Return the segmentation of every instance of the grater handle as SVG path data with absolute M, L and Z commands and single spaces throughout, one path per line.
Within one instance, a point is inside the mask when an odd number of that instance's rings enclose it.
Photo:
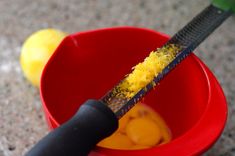
M 213 5 L 221 9 L 229 11 L 228 10 L 234 11 L 232 12 L 235 13 L 235 0 L 211 0 Z
M 25 156 L 87 156 L 89 153 L 95 146 L 98 142 L 112 134 L 116 130 L 118 126 L 118 121 L 115 115 L 105 104 L 100 101 L 94 100 L 88 100 L 83 104 L 75 115 L 68 121 L 62 125 L 51 132 L 36 144 Z

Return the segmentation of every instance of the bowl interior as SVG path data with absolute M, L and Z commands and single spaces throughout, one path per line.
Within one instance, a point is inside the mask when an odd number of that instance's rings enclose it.
M 169 38 L 165 35 L 148 30 L 144 30 L 139 28 L 121 28 L 117 29 L 109 29 L 92 31 L 85 33 L 80 33 L 69 36 L 63 41 L 49 61 L 44 71 L 41 83 L 41 93 L 45 106 L 51 117 L 56 123 L 54 126 L 61 124 L 70 118 L 78 109 L 80 105 L 88 99 L 99 99 L 110 89 L 122 79 L 125 75 L 129 73 L 134 65 L 141 61 L 153 50 L 163 45 Z M 206 108 L 208 102 L 209 90 L 207 78 L 203 70 L 196 60 L 193 54 L 186 59 L 175 69 L 152 91 L 144 98 L 144 102 L 155 110 L 163 117 L 170 128 L 174 139 L 183 134 L 195 125 L 202 115 Z

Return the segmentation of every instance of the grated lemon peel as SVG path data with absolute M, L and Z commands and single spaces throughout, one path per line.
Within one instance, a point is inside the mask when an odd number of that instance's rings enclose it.
M 118 96 L 123 96 L 127 98 L 132 98 L 137 92 L 143 88 L 148 84 L 152 82 L 153 86 L 157 85 L 153 82 L 154 77 L 156 77 L 176 56 L 180 49 L 179 47 L 173 44 L 169 44 L 161 48 L 159 48 L 155 51 L 150 52 L 149 56 L 145 58 L 145 60 L 132 68 L 133 72 L 128 75 L 125 78 L 118 86 L 117 89 L 119 89 L 115 92 L 119 92 Z

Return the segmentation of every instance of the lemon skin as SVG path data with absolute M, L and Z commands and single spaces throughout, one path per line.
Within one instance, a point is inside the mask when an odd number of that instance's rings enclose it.
M 38 87 L 39 86 L 41 74 L 44 67 L 50 57 L 66 35 L 67 34 L 63 32 L 55 29 L 43 29 L 34 33 L 30 36 L 27 38 L 22 47 L 20 59 L 20 62 L 22 70 L 25 76 L 33 85 Z

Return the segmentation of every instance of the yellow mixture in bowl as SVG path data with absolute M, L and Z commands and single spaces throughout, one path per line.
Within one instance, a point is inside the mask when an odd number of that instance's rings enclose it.
M 147 106 L 141 103 L 138 103 L 127 113 L 119 120 L 119 127 L 117 131 L 109 137 L 105 139 L 98 143 L 98 146 L 114 149 L 132 150 L 149 148 L 155 146 L 169 142 L 171 139 L 171 134 L 169 129 L 164 121 L 159 114 L 158 114 L 153 110 Z

